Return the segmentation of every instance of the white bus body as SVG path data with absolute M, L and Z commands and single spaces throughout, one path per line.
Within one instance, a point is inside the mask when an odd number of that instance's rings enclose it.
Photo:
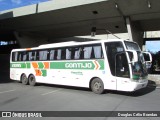
M 115 39 L 117 40 L 105 40 L 85 42 L 68 42 L 53 44 L 42 45 L 38 47 L 33 48 L 19 49 L 15 49 L 11 51 L 10 64 L 10 78 L 21 82 L 25 84 L 35 85 L 37 83 L 44 83 L 61 85 L 72 86 L 84 87 L 91 88 L 93 92 L 100 94 L 104 91 L 104 89 L 123 91 L 130 91 L 130 92 L 146 87 L 148 82 L 147 77 L 147 73 L 144 61 L 143 56 L 137 44 L 134 42 L 123 40 Z M 137 54 L 137 58 L 134 56 L 136 56 L 133 52 Z M 134 58 L 138 59 L 134 61 L 133 58 Z

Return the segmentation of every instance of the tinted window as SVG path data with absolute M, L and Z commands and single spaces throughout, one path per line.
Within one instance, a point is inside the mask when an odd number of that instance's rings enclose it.
M 112 75 L 115 75 L 115 58 L 117 53 L 124 51 L 124 48 L 122 43 L 120 42 L 107 42 L 106 44 L 105 42 L 106 52 L 107 56 L 111 71 Z
M 38 51 L 39 53 L 38 52 L 39 56 L 39 59 L 40 61 L 47 60 L 49 55 L 49 51 L 47 50 L 41 50 L 43 51 Z
M 95 44 L 93 45 L 89 45 L 70 47 L 56 48 L 40 50 L 27 51 L 17 52 L 13 52 L 12 55 L 12 60 L 15 61 L 33 61 L 37 60 L 37 61 L 54 60 L 70 60 L 87 59 L 99 59 L 103 58 L 103 54 L 101 44 Z

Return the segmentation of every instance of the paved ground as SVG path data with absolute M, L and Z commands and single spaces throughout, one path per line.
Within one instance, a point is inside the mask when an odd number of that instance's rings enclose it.
M 43 84 L 38 84 L 40 85 L 34 87 L 27 85 L 23 85 L 20 83 L 13 81 L 9 80 L 5 75 L 0 78 L 0 111 L 160 111 L 160 89 L 155 87 L 155 83 L 150 81 L 150 83 L 146 88 L 136 92 L 137 93 L 131 93 L 111 91 L 106 91 L 105 94 L 99 95 L 93 93 L 88 89 L 69 87 L 49 85 Z M 76 118 L 74 117 L 70 118 L 70 117 L 61 118 L 57 117 L 58 118 L 39 118 L 37 119 L 43 120 L 47 119 L 56 120 L 83 120 L 81 119 L 90 120 L 98 120 L 96 119 L 105 120 L 112 120 L 116 119 L 121 120 L 127 119 L 132 120 L 157 120 L 160 118 L 150 117 L 127 118 L 121 117 L 116 118 L 112 117 L 93 117 L 95 118 L 87 117 Z M 7 119 L 14 120 L 18 120 L 18 118 L 0 118 L 0 120 L 9 120 Z M 29 118 L 29 120 L 31 119 L 32 120 L 34 118 Z M 28 120 L 28 118 L 25 119 Z

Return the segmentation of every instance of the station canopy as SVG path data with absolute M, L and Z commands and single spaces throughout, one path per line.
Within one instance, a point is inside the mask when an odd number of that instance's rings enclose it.
M 125 20 L 128 16 L 132 22 L 139 30 L 143 31 L 147 31 L 160 30 L 160 0 L 62 0 L 54 0 L 50 1 L 14 9 L 0 12 L 0 36 L 7 36 L 7 34 L 11 34 L 12 32 L 17 31 L 21 33 L 33 33 L 39 35 L 45 36 L 49 38 L 69 37 L 74 36 L 90 35 L 91 29 L 92 27 L 96 27 L 102 29 L 106 29 L 114 33 L 123 33 L 127 32 L 126 22 Z M 105 31 L 97 31 L 97 34 L 105 34 Z

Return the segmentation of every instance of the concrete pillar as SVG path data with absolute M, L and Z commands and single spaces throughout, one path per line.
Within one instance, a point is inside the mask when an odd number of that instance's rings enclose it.
M 26 33 L 14 32 L 15 38 L 16 36 L 17 41 L 19 44 L 21 48 L 38 47 L 36 46 L 38 46 L 42 44 L 48 44 L 48 39 L 39 35 L 38 35 L 31 33 Z
M 138 22 L 132 22 L 130 18 L 128 17 L 126 17 L 127 31 L 128 29 L 129 38 L 132 42 L 133 41 L 137 42 L 142 50 L 143 50 L 144 46 L 143 48 L 143 42 L 144 44 L 143 39 L 144 31 L 140 30 L 140 26 Z

